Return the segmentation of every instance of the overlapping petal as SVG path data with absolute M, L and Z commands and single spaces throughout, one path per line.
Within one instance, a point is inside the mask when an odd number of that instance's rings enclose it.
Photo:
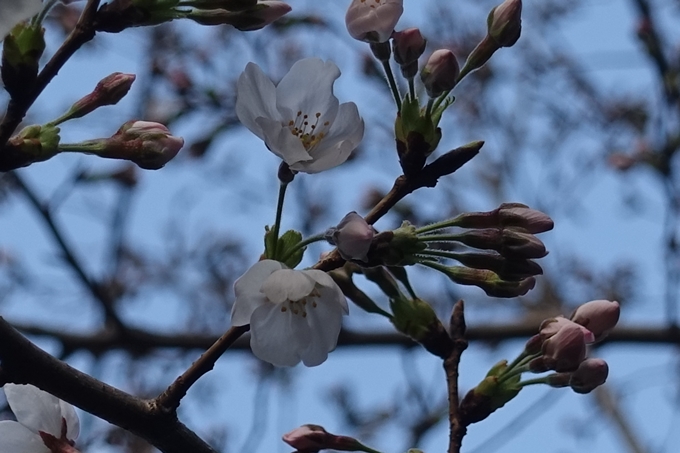
M 7 35 L 14 26 L 21 21 L 25 20 L 38 13 L 42 8 L 42 0 L 0 0 L 0 42 Z

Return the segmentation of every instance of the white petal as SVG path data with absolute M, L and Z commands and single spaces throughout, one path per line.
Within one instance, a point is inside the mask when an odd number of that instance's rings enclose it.
M 337 301 L 335 291 L 324 287 L 321 291 L 321 297 L 316 300 L 316 307 L 308 308 L 307 317 L 312 337 L 306 348 L 302 353 L 302 361 L 307 366 L 317 366 L 324 362 L 327 358 L 329 352 L 335 349 L 342 324 L 343 308 Z
M 342 308 L 342 310 L 346 315 L 349 311 L 346 299 L 342 291 L 331 277 L 325 272 L 314 269 L 301 271 L 310 277 L 322 287 L 321 292 L 329 295 L 325 296 Z
M 236 298 L 232 310 L 232 325 L 239 326 L 249 324 L 252 313 L 260 306 L 268 303 L 261 291 L 262 286 L 264 282 L 272 273 L 285 267 L 282 263 L 272 260 L 263 260 L 252 266 L 244 275 L 237 279 L 234 285 L 234 289 Z
M 262 132 L 262 137 L 270 151 L 285 161 L 289 166 L 301 161 L 307 161 L 312 159 L 297 136 L 292 134 L 289 127 L 281 124 L 281 122 L 261 117 L 256 120 Z
M 38 434 L 34 433 L 24 426 L 19 423 L 12 421 L 0 421 L 0 452 L 5 453 L 50 453 L 50 451 L 44 444 Z
M 25 426 L 35 433 L 42 431 L 51 434 L 56 437 L 61 437 L 62 417 L 59 399 L 54 396 L 31 385 L 25 385 L 5 384 L 4 389 L 9 405 L 16 417 L 18 422 Z
M 300 352 L 307 348 L 312 338 L 308 324 L 302 316 L 292 314 L 290 311 L 282 312 L 279 305 L 266 305 L 258 308 L 251 317 L 251 349 L 258 358 L 278 366 L 293 366 L 301 361 Z
M 322 120 L 333 122 L 337 113 L 339 102 L 333 94 L 333 83 L 340 75 L 340 70 L 332 61 L 324 62 L 317 58 L 307 58 L 296 62 L 278 85 L 276 91 L 277 100 L 276 101 L 277 107 L 282 114 L 286 111 L 286 115 L 295 114 L 300 111 L 311 116 L 318 112 L 323 115 Z M 284 118 L 284 120 L 294 120 L 294 118 Z
M 359 114 L 356 104 L 351 102 L 340 105 L 337 116 L 330 129 L 327 136 L 314 148 L 309 151 L 314 160 L 310 162 L 302 162 L 290 167 L 295 170 L 310 173 L 317 173 L 334 167 L 344 163 L 363 138 L 364 132 L 364 123 Z
M 263 117 L 275 120 L 280 123 L 281 119 L 276 107 L 276 89 L 273 83 L 263 72 L 259 66 L 253 63 L 248 63 L 244 71 L 239 77 L 237 85 L 237 90 L 236 113 L 239 119 L 249 130 L 262 139 L 265 140 L 260 127 L 256 122 L 257 118 Z
M 41 11 L 43 5 L 41 0 L 0 0 L 0 42 L 6 36 L 15 25 L 21 21 L 25 20 Z
M 79 419 L 75 410 L 72 405 L 60 399 L 60 408 L 62 417 L 66 420 L 67 431 L 66 435 L 67 439 L 72 440 L 76 440 L 78 437 L 80 428 Z
M 300 271 L 289 269 L 282 269 L 282 270 L 272 273 L 266 280 L 262 286 L 262 291 L 270 302 L 277 304 L 285 302 L 286 300 L 297 301 L 302 299 L 310 294 L 315 286 L 315 281 L 304 273 Z

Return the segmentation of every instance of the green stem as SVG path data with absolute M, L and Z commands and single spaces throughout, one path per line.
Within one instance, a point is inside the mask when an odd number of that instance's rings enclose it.
M 427 103 L 425 115 L 427 119 L 431 118 L 434 104 L 434 99 L 430 98 L 429 98 Z
M 412 101 L 415 101 L 416 99 L 415 82 L 413 77 L 412 77 L 408 79 L 408 83 L 410 96 Z
M 363 451 L 367 453 L 383 453 L 379 451 L 371 448 L 358 442 L 359 445 L 356 447 L 359 447 L 358 451 Z
M 325 233 L 321 233 L 316 235 L 315 235 L 303 240 L 288 250 L 281 260 L 282 262 L 286 262 L 290 258 L 291 258 L 294 253 L 310 244 L 321 241 L 325 239 Z
M 434 235 L 428 235 L 418 236 L 418 241 L 425 242 L 435 242 L 454 241 L 458 241 L 462 235 L 452 234 L 442 234 L 438 235 L 432 234 Z
M 63 144 L 59 144 L 58 147 L 59 152 L 75 152 L 93 154 L 98 154 L 98 152 L 103 151 L 105 147 L 104 141 L 96 140 L 92 140 L 79 143 Z
M 436 262 L 428 261 L 419 261 L 419 264 L 426 266 L 446 274 L 447 276 L 448 274 L 448 267 Z
M 521 354 L 520 354 L 514 359 L 512 363 L 510 363 L 503 373 L 500 375 L 503 376 L 506 372 L 510 371 L 519 365 L 524 359 L 530 355 L 526 350 L 523 350 Z
M 397 110 L 401 112 L 401 96 L 392 71 L 389 61 L 384 61 L 382 63 L 388 82 L 397 106 Z
M 431 256 L 447 258 L 451 259 L 458 260 L 460 254 L 454 252 L 450 252 L 441 250 L 429 249 L 418 252 L 419 255 L 427 255 Z
M 539 378 L 530 379 L 523 381 L 519 382 L 517 385 L 521 387 L 525 387 L 530 385 L 543 384 L 547 384 L 548 382 L 548 378 L 546 377 L 541 377 Z
M 498 381 L 497 381 L 499 385 L 518 375 L 520 375 L 525 372 L 529 371 L 528 367 L 524 366 L 520 366 L 510 370 L 506 370 L 504 374 L 502 376 L 498 377 Z
M 279 245 L 279 235 L 282 213 L 284 203 L 285 195 L 286 190 L 288 183 L 281 182 L 279 190 L 276 215 L 273 231 L 275 242 L 272 259 L 276 259 Z
M 416 229 L 416 234 L 421 234 L 433 231 L 435 231 L 451 227 L 456 225 L 459 221 L 459 216 L 452 219 L 448 219 L 443 221 L 424 226 Z

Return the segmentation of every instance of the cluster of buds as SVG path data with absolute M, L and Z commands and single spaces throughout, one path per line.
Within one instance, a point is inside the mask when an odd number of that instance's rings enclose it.
M 97 13 L 97 30 L 112 32 L 119 32 L 130 27 L 155 25 L 178 19 L 188 18 L 202 25 L 231 25 L 242 31 L 258 30 L 272 23 L 291 11 L 290 5 L 281 1 L 236 0 L 115 0 L 102 6 Z
M 542 268 L 533 260 L 544 257 L 548 253 L 544 243 L 534 235 L 552 230 L 554 224 L 548 215 L 519 203 L 503 203 L 494 211 L 465 213 L 453 219 L 421 228 L 417 230 L 419 241 L 433 245 L 455 242 L 476 249 L 485 250 L 489 252 L 462 252 L 429 248 L 419 252 L 420 256 L 448 258 L 458 261 L 464 266 L 445 266 L 437 262 L 419 261 L 442 272 L 458 284 L 478 286 L 492 297 L 514 297 L 525 294 L 536 285 L 534 276 L 542 274 Z M 452 234 L 440 234 L 436 231 L 450 227 L 464 228 L 465 230 Z
M 604 300 L 596 300 L 580 305 L 570 319 L 559 317 L 547 319 L 542 323 L 538 334 L 528 340 L 522 353 L 510 364 L 505 360 L 494 366 L 481 383 L 467 394 L 461 403 L 461 412 L 466 424 L 474 423 L 483 419 L 515 397 L 521 389 L 529 385 L 544 384 L 553 387 L 570 387 L 575 393 L 586 394 L 605 383 L 608 375 L 608 365 L 604 360 L 597 358 L 587 358 L 587 346 L 602 340 L 617 324 L 620 314 L 619 302 Z M 549 371 L 555 372 L 545 376 L 521 381 L 522 373 L 543 373 Z

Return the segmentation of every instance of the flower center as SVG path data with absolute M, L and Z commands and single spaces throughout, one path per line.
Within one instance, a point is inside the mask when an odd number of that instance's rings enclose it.
M 388 2 L 386 1 L 388 0 L 361 0 L 361 3 L 371 8 L 376 8 Z
M 320 111 L 313 115 L 314 119 L 311 119 L 308 114 L 303 114 L 303 111 L 298 111 L 295 120 L 290 120 L 288 125 L 292 134 L 300 139 L 305 149 L 309 150 L 316 146 L 326 135 L 326 131 L 330 125 L 330 121 L 325 121 L 320 127 L 319 123 L 321 115 Z
M 281 312 L 285 313 L 289 311 L 294 315 L 299 315 L 306 319 L 307 314 L 307 310 L 317 308 L 318 305 L 316 301 L 321 295 L 315 287 L 310 294 L 303 298 L 299 300 L 288 300 L 282 303 Z

